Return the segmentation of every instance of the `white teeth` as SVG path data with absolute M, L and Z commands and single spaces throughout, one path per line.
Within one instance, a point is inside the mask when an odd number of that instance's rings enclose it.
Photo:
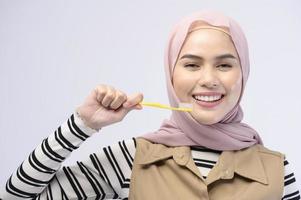
M 222 95 L 218 95 L 214 96 L 195 96 L 193 97 L 197 100 L 206 101 L 215 101 L 221 99 Z

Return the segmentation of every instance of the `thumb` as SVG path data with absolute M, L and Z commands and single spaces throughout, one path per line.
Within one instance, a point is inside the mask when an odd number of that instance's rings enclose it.
M 142 102 L 143 98 L 143 94 L 142 93 L 138 93 L 133 95 L 132 95 L 128 97 L 127 96 L 127 101 L 123 103 L 122 109 L 120 110 L 124 116 L 129 112 L 132 110 L 141 110 L 143 108 L 141 104 L 139 103 Z
M 130 96 L 128 96 L 126 102 L 123 103 L 123 107 L 125 108 L 129 108 L 130 110 L 133 109 L 140 109 L 143 107 L 138 103 L 142 102 L 143 98 L 143 94 L 141 93 L 138 93 L 134 94 Z

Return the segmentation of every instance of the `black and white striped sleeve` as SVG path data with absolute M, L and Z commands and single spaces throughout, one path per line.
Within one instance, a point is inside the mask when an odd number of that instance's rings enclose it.
M 128 198 L 131 174 L 136 146 L 134 137 L 132 139 L 120 141 L 118 143 L 105 147 L 104 147 L 95 153 L 89 155 L 87 159 L 83 161 L 79 161 L 73 166 L 66 166 L 59 170 L 55 177 L 55 178 L 42 194 L 41 198 L 44 199 L 115 199 L 126 199 Z
M 298 187 L 295 176 L 288 161 L 285 158 L 284 165 L 285 169 L 284 178 L 284 190 L 282 200 L 301 200 L 300 195 Z
M 5 189 L 0 194 L 0 199 L 32 199 L 38 196 L 42 197 L 46 196 L 51 197 L 58 194 L 67 198 L 66 194 L 58 181 L 61 173 L 65 173 L 69 179 L 63 180 L 61 181 L 64 182 L 72 180 L 72 173 L 67 167 L 60 170 L 61 164 L 71 152 L 79 147 L 82 142 L 92 135 L 96 131 L 84 125 L 81 119 L 74 113 L 59 127 L 47 138 L 42 141 L 32 152 L 27 159 L 22 162 L 22 163 L 7 181 Z

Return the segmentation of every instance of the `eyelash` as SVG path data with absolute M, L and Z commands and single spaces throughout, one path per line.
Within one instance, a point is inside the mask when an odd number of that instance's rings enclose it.
M 231 68 L 233 66 L 226 64 L 222 64 L 218 66 L 226 66 L 226 68 Z
M 192 64 L 186 64 L 188 65 L 184 65 L 184 67 L 193 67 L 198 65 Z
M 184 65 L 184 67 L 194 67 L 192 68 L 196 67 L 200 67 L 198 65 L 192 64 L 186 64 L 188 65 Z M 227 64 L 220 64 L 222 65 L 218 65 L 218 67 L 223 66 L 226 66 L 226 68 L 232 68 L 232 66 Z M 224 68 L 225 67 L 223 67 L 223 68 Z

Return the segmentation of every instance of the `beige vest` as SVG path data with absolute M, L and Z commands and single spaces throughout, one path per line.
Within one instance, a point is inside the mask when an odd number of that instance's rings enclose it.
M 168 147 L 161 144 L 154 144 L 142 138 L 137 138 L 137 144 L 130 184 L 129 200 L 203 200 L 207 199 L 214 200 L 280 200 L 282 196 L 284 184 L 284 155 L 267 149 L 261 145 L 255 145 L 246 149 L 237 151 L 223 151 L 217 163 L 210 172 L 205 180 L 192 159 L 190 147 L 183 146 L 177 147 Z

